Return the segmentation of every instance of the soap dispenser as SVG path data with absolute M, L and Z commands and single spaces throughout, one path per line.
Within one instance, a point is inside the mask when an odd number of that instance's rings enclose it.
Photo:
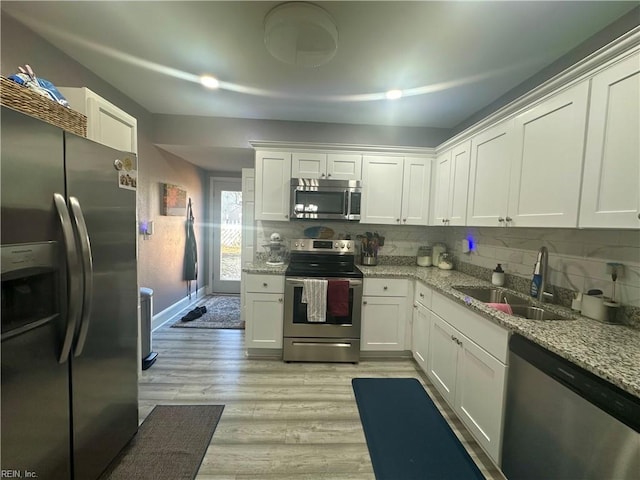
M 505 277 L 504 276 L 504 271 L 502 268 L 500 263 L 498 263 L 496 268 L 493 270 L 492 275 L 492 284 L 498 286 L 503 286 Z

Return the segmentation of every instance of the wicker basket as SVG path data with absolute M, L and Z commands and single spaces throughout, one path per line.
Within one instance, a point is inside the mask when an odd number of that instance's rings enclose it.
M 69 108 L 67 108 L 15 82 L 4 77 L 0 77 L 0 104 L 39 119 L 70 132 L 81 136 L 86 137 L 87 127 L 87 120 L 86 116 Z

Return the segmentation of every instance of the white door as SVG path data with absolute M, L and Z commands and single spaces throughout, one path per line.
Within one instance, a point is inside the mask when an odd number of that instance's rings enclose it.
M 227 293 L 240 294 L 240 289 L 242 266 L 242 179 L 212 179 L 212 192 L 213 232 L 212 278 L 212 289 L 214 293 Z
M 406 315 L 406 297 L 377 297 L 363 296 L 361 349 L 373 351 L 404 351 Z
M 512 141 L 513 132 L 512 131 L 513 121 L 509 120 L 480 133 L 472 138 L 471 162 L 469 182 L 469 193 L 467 213 L 467 226 L 498 226 L 505 225 L 505 218 L 507 214 L 507 207 L 511 164 L 513 156 Z
M 402 203 L 403 157 L 383 156 L 363 156 L 363 189 L 361 209 L 361 223 L 390 224 L 399 225 Z
M 426 158 L 419 158 L 405 157 L 404 161 L 402 194 L 401 225 L 428 225 L 429 217 L 431 173 L 431 160 Z
M 460 343 L 458 349 L 458 363 L 455 392 L 455 410 L 459 417 L 479 442 L 496 462 L 500 465 L 500 457 L 505 380 L 507 367 L 499 361 L 462 334 L 458 333 L 456 337 Z
M 579 199 L 580 195 L 580 173 L 582 169 L 588 100 L 589 82 L 585 81 L 548 99 L 519 115 L 515 118 L 514 129 L 515 156 L 512 164 L 508 214 L 510 218 L 509 226 L 540 227 L 560 227 L 573 228 L 577 227 Z
M 417 302 L 414 305 L 413 325 L 412 336 L 412 349 L 413 357 L 425 373 L 427 372 L 427 364 L 429 341 L 430 322 L 431 312 L 425 307 Z
M 470 158 L 471 152 L 471 142 L 468 141 L 453 148 L 451 152 L 450 182 L 449 186 L 448 205 L 448 217 L 447 225 L 466 225 L 467 208 L 469 181 Z
M 361 180 L 362 176 L 362 154 L 339 154 L 331 153 L 327 155 L 327 178 L 338 180 Z
M 291 153 L 283 152 L 257 151 L 255 167 L 255 220 L 289 221 L 290 186 L 291 176 Z
M 618 228 L 640 228 L 640 134 L 640 53 L 637 52 L 625 60 L 617 63 L 595 76 L 592 81 L 588 134 L 586 144 L 584 173 L 579 226 L 584 228 L 593 227 Z
M 452 407 L 454 405 L 455 397 L 455 391 L 458 350 L 457 345 L 454 341 L 456 330 L 443 320 L 436 314 L 432 312 L 431 319 L 431 325 L 429 337 L 429 344 L 427 366 L 427 374 L 438 390 Z
M 321 179 L 326 178 L 327 160 L 327 154 L 321 153 L 293 153 L 291 163 L 291 176 L 294 178 Z
M 436 161 L 436 178 L 435 182 L 434 209 L 434 217 L 432 221 L 432 225 L 446 225 L 449 215 L 449 198 L 451 158 L 451 150 L 439 155 Z
M 248 348 L 282 348 L 283 336 L 283 315 L 284 311 L 283 294 L 261 293 L 246 293 L 246 309 L 245 316 L 246 320 L 245 337 L 245 346 Z

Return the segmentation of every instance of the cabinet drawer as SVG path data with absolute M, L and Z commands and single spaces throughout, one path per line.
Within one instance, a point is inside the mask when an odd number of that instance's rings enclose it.
M 268 275 L 250 274 L 246 276 L 245 292 L 272 293 L 284 293 L 284 277 L 281 275 Z
M 438 293 L 432 293 L 432 311 L 433 311 L 474 342 L 503 363 L 506 364 L 508 355 L 508 343 L 509 331 L 494 323 L 469 310 L 466 306 L 460 305 Z
M 406 297 L 408 293 L 408 280 L 404 279 L 364 279 L 363 295 L 368 296 L 383 296 Z
M 415 291 L 414 302 L 419 303 L 428 308 L 431 309 L 432 301 L 432 289 L 428 287 L 423 283 L 419 281 L 416 281 L 415 286 Z

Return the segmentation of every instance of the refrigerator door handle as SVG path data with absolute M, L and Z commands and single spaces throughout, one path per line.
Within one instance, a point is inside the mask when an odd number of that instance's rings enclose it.
M 91 246 L 87 228 L 79 201 L 76 197 L 70 197 L 69 200 L 72 216 L 76 229 L 80 243 L 84 285 L 80 325 L 80 329 L 76 345 L 73 356 L 77 357 L 81 355 L 85 344 L 88 332 L 92 307 L 93 277 L 93 267 Z
M 76 243 L 71 220 L 64 196 L 58 193 L 54 193 L 54 201 L 62 229 L 65 249 L 67 269 L 68 304 L 67 323 L 62 347 L 58 362 L 61 364 L 65 363 L 68 359 L 72 346 L 76 327 L 81 310 L 81 298 L 82 288 L 81 265 L 76 250 Z

